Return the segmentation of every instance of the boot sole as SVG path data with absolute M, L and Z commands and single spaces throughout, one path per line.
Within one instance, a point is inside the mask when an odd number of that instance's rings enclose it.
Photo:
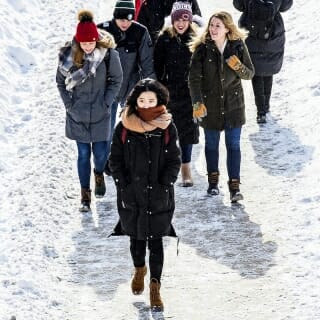
M 244 199 L 244 198 L 242 194 L 238 194 L 240 195 L 237 195 L 233 197 L 229 200 L 231 200 L 231 203 L 235 203 L 239 201 Z

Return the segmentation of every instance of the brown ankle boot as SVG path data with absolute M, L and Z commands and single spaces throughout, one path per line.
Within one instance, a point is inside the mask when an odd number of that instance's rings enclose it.
M 136 267 L 135 269 L 135 273 L 132 280 L 131 285 L 132 293 L 136 295 L 138 295 L 142 293 L 144 289 L 144 278 L 147 272 L 147 267 L 145 266 L 141 267 Z
M 90 211 L 91 197 L 91 190 L 89 189 L 81 188 L 81 207 L 79 209 L 80 212 L 86 212 Z
M 208 174 L 208 181 L 209 185 L 207 191 L 208 194 L 211 195 L 218 195 L 219 193 L 219 189 L 218 185 L 219 179 L 219 172 L 211 172 L 209 173 Z
M 160 286 L 161 286 L 157 279 L 153 278 L 152 278 L 150 282 L 150 307 L 155 311 L 162 311 L 164 310 L 164 306 L 160 295 Z
M 235 203 L 240 200 L 243 200 L 243 196 L 240 192 L 240 186 L 239 188 L 240 182 L 240 180 L 238 179 L 231 179 L 228 183 L 230 195 L 230 199 L 232 203 Z
M 106 189 L 103 172 L 101 173 L 96 172 L 95 168 L 94 170 L 95 182 L 95 187 L 94 192 L 96 197 L 99 198 L 103 197 L 105 195 Z
M 193 183 L 191 175 L 190 163 L 183 163 L 181 166 L 182 185 L 184 187 L 189 187 L 193 186 Z

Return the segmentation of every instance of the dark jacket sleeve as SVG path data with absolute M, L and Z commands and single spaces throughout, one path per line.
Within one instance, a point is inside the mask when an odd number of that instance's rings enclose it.
M 109 62 L 107 73 L 107 85 L 105 93 L 105 101 L 108 106 L 112 106 L 111 105 L 119 92 L 121 85 L 123 77 L 123 74 L 119 56 L 118 52 L 114 49 L 109 49 L 110 51 Z
M 239 70 L 235 71 L 241 79 L 246 80 L 250 80 L 253 78 L 255 70 L 248 51 L 246 44 L 244 42 L 242 43 L 243 47 L 243 51 L 242 60 L 241 58 L 242 65 Z
M 163 82 L 165 73 L 165 55 L 164 36 L 162 35 L 160 35 L 155 44 L 154 55 L 154 65 L 156 76 L 159 81 Z
M 172 122 L 168 128 L 169 132 L 169 136 L 170 136 L 168 145 L 166 146 L 165 159 L 165 164 L 163 172 L 161 174 L 161 179 L 159 179 L 161 184 L 170 186 L 176 182 L 179 172 L 181 164 L 181 155 L 180 148 L 178 144 L 178 137 L 177 130 L 174 124 Z
M 193 15 L 197 15 L 202 16 L 200 8 L 198 3 L 197 0 L 192 0 L 192 9 Z
M 284 12 L 290 9 L 293 4 L 293 0 L 282 0 L 282 2 L 279 10 L 280 12 Z
M 72 105 L 72 100 L 70 92 L 66 90 L 65 77 L 59 70 L 59 68 L 58 67 L 56 74 L 56 79 L 57 87 L 59 91 L 61 97 L 66 109 L 68 110 Z
M 203 103 L 202 95 L 201 90 L 202 81 L 203 73 L 203 68 L 202 66 L 203 62 L 202 51 L 206 49 L 203 44 L 200 44 L 193 53 L 191 58 L 188 82 L 192 104 L 199 102 L 199 103 Z
M 139 47 L 139 63 L 140 65 L 142 78 L 151 78 L 156 79 L 155 72 L 154 73 L 153 54 L 153 44 L 149 33 L 147 29 L 145 29 L 145 32 L 143 36 L 142 35 L 141 43 Z
M 110 154 L 109 159 L 109 166 L 112 176 L 117 187 L 125 187 L 128 183 L 125 173 L 126 172 L 124 154 L 124 144 L 121 136 L 123 127 L 122 122 L 119 122 L 116 127 L 113 135 Z

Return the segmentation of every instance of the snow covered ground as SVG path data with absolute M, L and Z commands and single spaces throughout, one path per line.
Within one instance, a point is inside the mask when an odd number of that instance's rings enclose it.
M 320 256 L 319 215 L 320 191 L 319 186 L 320 136 L 318 132 L 320 123 L 320 65 L 316 56 L 319 49 L 320 6 L 317 0 L 295 1 L 293 8 L 283 15 L 287 31 L 287 43 L 283 69 L 275 78 L 271 109 L 267 124 L 259 127 L 255 121 L 255 109 L 250 81 L 245 83 L 247 111 L 247 124 L 243 130 L 242 153 L 242 191 L 245 197 L 241 206 L 231 206 L 228 200 L 224 145 L 221 145 L 221 183 L 222 195 L 214 198 L 206 197 L 206 182 L 203 143 L 194 148 L 194 189 L 177 187 L 175 225 L 180 236 L 179 255 L 176 255 L 177 243 L 172 239 L 165 239 L 165 263 L 161 290 L 165 306 L 164 314 L 152 314 L 149 309 L 148 288 L 142 296 L 133 296 L 129 290 L 132 269 L 127 238 L 107 238 L 117 219 L 114 185 L 110 177 L 106 178 L 108 191 L 104 198 L 94 202 L 92 214 L 81 215 L 77 209 L 79 202 L 79 186 L 77 177 L 75 143 L 64 138 L 64 111 L 55 83 L 58 48 L 71 38 L 75 30 L 77 10 L 84 7 L 94 10 L 96 23 L 111 18 L 113 1 L 97 1 L 0 0 L 1 9 L 0 44 L 1 74 L 0 80 L 0 320 L 16 319 L 31 320 L 85 319 L 106 320 L 134 319 L 221 320 L 231 319 L 238 320 L 311 320 L 320 319 Z M 237 20 L 239 13 L 233 9 L 231 0 L 199 0 L 205 19 L 218 8 L 228 9 Z

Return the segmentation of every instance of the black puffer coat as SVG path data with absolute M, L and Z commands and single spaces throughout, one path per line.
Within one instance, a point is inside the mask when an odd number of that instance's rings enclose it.
M 153 42 L 154 44 L 162 27 L 163 29 L 165 18 L 166 16 L 170 15 L 172 8 L 173 3 L 177 1 L 174 0 L 144 0 L 140 8 L 138 18 L 138 22 L 146 26 L 151 36 Z M 192 13 L 201 16 L 201 12 L 197 0 L 182 0 L 183 2 L 187 2 L 191 3 L 192 7 Z
M 155 239 L 165 236 L 176 236 L 175 232 L 171 224 L 172 219 L 175 207 L 174 192 L 173 185 L 177 178 L 179 171 L 181 162 L 180 155 L 180 150 L 177 144 L 177 132 L 175 126 L 171 123 L 168 128 L 169 138 L 169 142 L 165 143 L 165 130 L 157 129 L 147 133 L 139 133 L 127 130 L 125 141 L 123 143 L 123 126 L 121 121 L 116 127 L 111 147 L 110 159 L 110 167 L 117 189 L 117 203 L 120 220 L 114 231 L 113 235 L 118 235 L 125 234 L 139 240 Z
M 155 45 L 154 58 L 154 63 L 157 79 L 167 87 L 170 93 L 170 100 L 168 107 L 173 116 L 174 122 L 178 130 L 179 140 L 181 145 L 190 144 L 195 144 L 199 142 L 199 129 L 198 124 L 194 123 L 193 118 L 193 110 L 188 85 L 189 66 L 191 57 L 191 53 L 187 44 L 191 39 L 191 35 L 195 35 L 191 28 L 182 35 L 177 34 L 172 32 L 172 27 L 170 27 L 160 35 Z
M 293 3 L 293 0 L 268 0 L 273 2 L 277 12 L 274 18 L 270 31 L 270 37 L 266 39 L 262 39 L 256 35 L 259 34 L 263 34 L 263 29 L 265 25 L 256 21 L 253 21 L 249 16 L 249 2 L 252 0 L 233 0 L 233 4 L 235 8 L 242 12 L 239 22 L 239 25 L 249 31 L 249 36 L 246 40 L 246 42 L 251 58 L 255 68 L 255 75 L 260 76 L 270 76 L 279 72 L 282 66 L 284 53 L 285 41 L 285 30 L 283 20 L 280 12 L 284 12 L 290 9 Z
M 241 127 L 245 122 L 245 109 L 243 89 L 241 83 L 241 79 L 247 80 L 251 80 L 254 74 L 254 69 L 246 46 L 244 42 L 240 40 L 228 41 L 222 56 L 214 41 L 209 40 L 205 43 L 200 43 L 196 48 L 192 56 L 189 77 L 189 83 L 190 93 L 193 104 L 197 102 L 204 103 L 207 108 L 207 116 L 203 118 L 200 124 L 204 129 L 219 130 L 223 130 L 226 125 L 232 128 Z M 243 64 L 239 71 L 232 70 L 226 63 L 226 59 L 234 54 L 237 55 Z

